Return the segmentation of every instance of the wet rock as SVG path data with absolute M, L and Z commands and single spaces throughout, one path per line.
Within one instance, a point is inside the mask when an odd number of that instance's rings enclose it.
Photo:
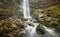
M 48 14 L 46 15 L 50 17 L 52 13 L 53 14 L 54 13 L 50 10 L 48 10 L 46 14 Z
M 18 36 L 20 37 L 26 37 L 26 34 L 23 33 Z
M 36 29 L 38 35 L 39 34 L 45 34 L 44 29 L 42 25 L 38 25 Z
M 34 28 L 34 25 L 30 23 L 31 24 L 28 23 L 29 26 L 33 26 Z
M 24 28 L 24 25 L 20 23 L 19 24 L 18 22 L 17 27 Z

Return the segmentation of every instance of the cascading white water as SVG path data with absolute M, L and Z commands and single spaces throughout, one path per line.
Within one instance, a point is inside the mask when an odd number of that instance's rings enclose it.
M 28 0 L 23 0 L 23 12 L 24 18 L 31 18 L 30 13 L 29 4 Z
M 31 32 L 30 37 L 37 37 L 36 28 L 36 27 L 39 25 L 35 23 L 35 27 L 33 28 Z
M 36 31 L 36 27 L 40 24 L 36 23 L 33 23 L 33 19 L 32 21 L 29 20 L 25 23 L 30 23 L 30 24 L 34 25 L 34 27 L 32 26 L 27 25 L 29 24 L 25 24 L 28 26 L 25 28 L 27 37 L 37 37 L 36 33 L 37 35 Z
M 59 35 L 53 30 L 56 30 L 45 26 L 43 26 L 46 32 L 44 33 L 46 33 L 44 37 L 59 37 Z
M 32 22 L 34 21 L 32 20 L 31 22 L 30 19 L 28 18 L 31 18 L 32 19 L 30 15 L 29 3 L 28 0 L 23 0 L 23 14 L 25 19 L 29 19 L 28 20 L 26 23 L 30 23 L 30 22 L 32 23 L 30 24 L 34 24 L 34 28 L 33 26 L 29 26 L 30 25 L 26 24 L 27 25 L 26 29 L 25 27 L 27 37 L 36 37 L 36 28 L 38 24 Z
M 27 19 L 29 20 L 24 23 L 28 26 L 26 27 L 25 30 L 27 37 L 37 37 L 36 33 L 37 35 L 36 31 L 36 27 L 40 24 L 37 23 L 34 23 L 34 18 L 32 21 L 28 18 L 31 18 L 32 19 L 30 15 L 29 3 L 28 0 L 23 0 L 23 14 L 25 19 Z M 49 29 L 48 28 L 44 26 L 44 27 L 47 32 L 46 35 L 48 35 L 43 37 L 58 37 L 54 35 L 57 35 L 53 33 L 55 33 L 53 30 Z M 26 23 L 29 23 L 33 25 L 35 26 L 29 26 L 30 25 Z M 42 16 L 44 15 L 40 15 L 40 17 Z M 51 32 L 52 32 L 52 33 L 51 34 Z

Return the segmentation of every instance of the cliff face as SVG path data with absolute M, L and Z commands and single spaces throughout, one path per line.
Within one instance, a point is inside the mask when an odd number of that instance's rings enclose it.
M 22 0 L 20 1 L 20 0 L 0 0 L 0 17 L 2 17 L 2 16 L 12 16 L 12 15 L 15 15 L 17 13 L 17 1 L 20 3 Z M 29 3 L 30 3 L 31 12 L 37 12 L 37 10 L 43 9 L 46 8 L 50 6 L 59 3 L 59 0 L 29 0 Z M 20 1 L 20 2 L 19 1 Z
M 30 3 L 31 13 L 33 13 L 35 18 L 37 17 L 42 14 L 46 14 L 40 18 L 38 18 L 38 21 L 40 21 L 40 23 L 44 24 L 46 26 L 54 28 L 59 31 L 60 31 L 60 16 L 59 18 L 60 14 L 60 0 L 31 0 Z M 37 14 L 38 16 L 36 16 Z
M 60 2 L 59 0 L 30 0 L 30 6 L 33 8 L 45 8 L 52 5 L 56 4 Z
M 44 9 L 48 8 L 57 4 L 60 4 L 60 0 L 29 0 L 31 13 L 37 14 L 38 12 L 38 14 L 42 12 Z
M 0 0 L 0 17 L 7 16 L 11 16 L 15 14 L 16 12 L 16 0 Z

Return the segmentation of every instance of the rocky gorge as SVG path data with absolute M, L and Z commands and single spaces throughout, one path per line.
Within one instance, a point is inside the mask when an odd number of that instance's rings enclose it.
M 23 12 L 22 10 L 21 7 L 19 7 L 18 5 L 21 5 L 22 0 L 0 0 L 0 33 L 1 34 L 0 37 L 4 37 L 5 35 L 6 37 L 26 37 L 25 34 L 22 33 L 22 34 L 20 34 L 22 31 L 25 30 L 25 27 L 24 27 L 25 25 L 24 24 L 25 22 L 23 21 L 28 20 L 23 18 L 23 13 L 22 13 Z M 46 26 L 51 28 L 57 29 L 55 30 L 57 33 L 59 33 L 60 36 L 60 0 L 29 0 L 29 3 L 30 4 L 29 7 L 30 7 L 30 14 L 31 14 L 31 16 L 36 20 L 38 20 L 36 22 L 40 23 L 41 24 L 45 25 Z M 43 35 L 45 31 L 44 30 L 43 26 L 39 25 L 37 27 L 36 29 L 38 34 L 40 35 L 40 34 Z M 42 15 L 42 17 L 39 16 Z M 20 12 L 19 9 L 20 9 Z M 20 35 L 19 34 L 20 34 Z M 18 35 L 19 35 L 19 36 Z

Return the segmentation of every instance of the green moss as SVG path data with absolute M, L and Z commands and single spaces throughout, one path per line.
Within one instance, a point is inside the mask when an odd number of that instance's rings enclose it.
M 39 22 L 49 27 L 55 28 L 55 29 L 59 30 L 60 28 L 60 4 L 56 4 L 58 5 L 54 5 L 43 10 L 45 11 L 43 12 L 47 13 L 45 15 L 47 16 L 43 16 L 45 17 L 39 19 Z M 52 13 L 51 14 L 47 14 L 49 9 L 50 10 L 51 10 Z M 49 16 L 48 17 L 48 15 L 49 15 Z
M 24 25 L 20 23 L 18 23 L 17 26 L 21 28 L 24 28 Z
M 46 12 L 49 10 L 51 10 L 53 12 L 54 16 L 55 14 L 59 14 L 60 12 L 60 4 L 55 4 L 57 5 L 54 5 L 43 10 Z

